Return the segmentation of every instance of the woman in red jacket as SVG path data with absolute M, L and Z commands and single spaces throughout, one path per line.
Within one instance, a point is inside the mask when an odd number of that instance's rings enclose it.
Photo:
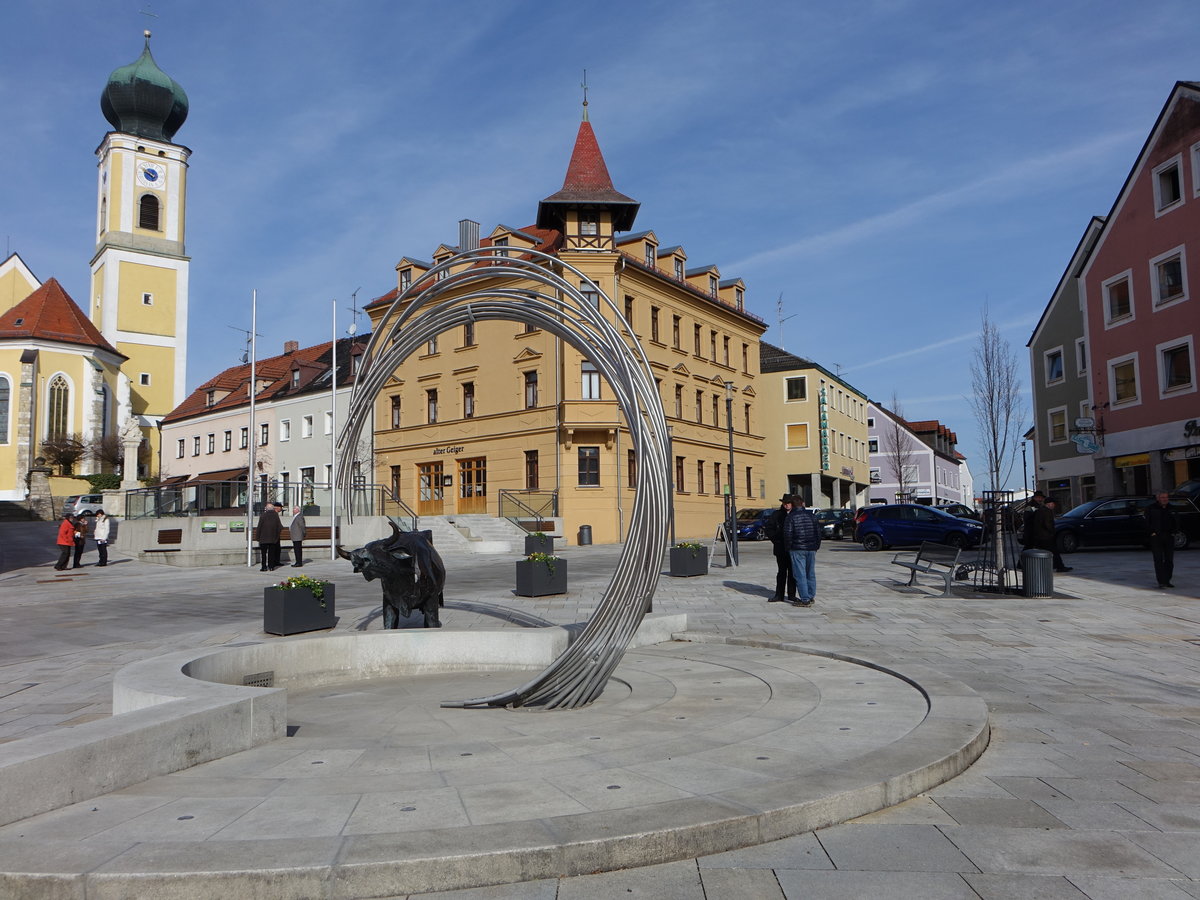
M 57 545 L 60 551 L 60 556 L 54 568 L 60 571 L 64 570 L 68 567 L 75 545 L 76 527 L 71 514 L 64 514 L 57 536 Z

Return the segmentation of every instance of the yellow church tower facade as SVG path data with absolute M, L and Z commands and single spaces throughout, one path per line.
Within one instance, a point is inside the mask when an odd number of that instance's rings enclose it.
M 111 73 L 101 97 L 101 109 L 113 128 L 98 146 L 97 245 L 91 264 L 91 318 L 108 341 L 126 358 L 118 391 L 117 421 L 122 428 L 131 420 L 140 427 L 150 446 L 149 469 L 156 470 L 159 453 L 158 421 L 185 399 L 189 259 L 184 248 L 188 159 L 192 151 L 172 140 L 188 114 L 188 99 L 182 88 L 156 65 L 149 48 L 149 31 L 143 52 L 136 61 Z

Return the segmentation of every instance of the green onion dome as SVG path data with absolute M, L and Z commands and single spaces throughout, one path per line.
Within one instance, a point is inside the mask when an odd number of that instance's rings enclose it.
M 158 67 L 149 49 L 150 31 L 145 31 L 145 49 L 136 61 L 113 71 L 109 77 L 101 96 L 101 111 L 114 130 L 154 140 L 170 141 L 186 119 L 188 112 L 188 98 L 182 87 Z

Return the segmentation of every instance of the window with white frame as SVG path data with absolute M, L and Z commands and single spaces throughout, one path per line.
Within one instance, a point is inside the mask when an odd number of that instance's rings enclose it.
M 280 421 L 279 426 L 279 441 L 290 441 L 290 420 L 286 419 Z
M 229 452 L 232 450 L 232 430 L 225 430 L 223 438 L 223 452 Z
M 333 411 L 326 411 L 324 414 L 324 433 L 328 435 L 333 433 L 334 416 Z
M 1153 301 L 1156 308 L 1178 302 L 1187 299 L 1186 282 L 1186 269 L 1184 247 L 1180 246 L 1152 259 L 1150 263 L 1151 286 L 1153 294 Z
M 601 400 L 601 383 L 600 374 L 593 363 L 584 359 L 581 364 L 581 400 Z
M 1138 357 L 1136 353 L 1111 360 L 1108 364 L 1108 384 L 1112 407 L 1135 405 L 1140 402 L 1138 370 Z
M 678 280 L 684 280 L 684 264 L 682 259 L 678 258 L 674 258 L 673 263 L 673 267 L 674 277 Z
M 1123 323 L 1134 318 L 1133 298 L 1131 272 L 1128 270 L 1107 280 L 1102 285 L 1106 326 Z
M 1183 202 L 1182 181 L 1182 162 L 1181 153 L 1155 167 L 1152 175 L 1155 203 L 1156 215 L 1160 215 L 1175 208 Z
M 807 380 L 806 376 L 796 376 L 786 378 L 785 385 L 785 399 L 788 401 L 803 401 L 807 399 Z
M 1045 384 L 1050 385 L 1064 381 L 1064 371 L 1062 346 L 1060 346 L 1044 352 L 1044 362 Z
M 1063 444 L 1067 442 L 1067 417 L 1066 406 L 1047 410 L 1048 430 L 1048 444 Z
M 597 235 L 599 231 L 599 222 L 598 213 L 592 212 L 581 212 L 579 222 L 579 234 L 592 236 Z
M 869 453 L 875 453 L 879 452 L 879 443 L 878 439 L 869 439 L 868 443 Z
M 144 292 L 142 295 L 142 304 L 148 306 L 152 306 L 154 301 L 152 293 L 148 292 Z
M 411 268 L 405 268 L 400 271 L 399 276 L 399 287 L 400 291 L 406 290 L 411 286 L 412 280 L 412 272 Z
M 207 445 L 207 453 L 211 454 L 215 452 L 215 433 L 209 433 L 207 436 L 206 447 Z
M 201 440 L 199 436 L 194 436 L 193 439 L 192 455 L 197 457 L 200 453 L 200 444 Z
M 1087 371 L 1087 346 L 1085 338 L 1078 338 L 1075 343 L 1075 352 L 1077 375 L 1082 376 L 1086 375 Z
M 785 445 L 787 449 L 806 449 L 809 445 L 809 428 L 808 423 L 795 423 L 785 425 Z
M 247 449 L 248 445 L 248 435 L 249 431 L 248 427 L 241 427 L 239 435 L 239 449 Z
M 1163 343 L 1158 346 L 1160 396 L 1165 397 L 1194 392 L 1196 388 L 1194 352 L 1192 335 L 1185 338 Z
M 313 433 L 313 415 L 307 415 L 302 418 L 302 438 L 311 438 Z
M 580 282 L 580 291 L 583 300 L 586 305 L 594 309 L 599 309 L 600 305 L 599 295 L 599 291 L 596 285 L 588 279 Z
M 185 439 L 178 439 L 177 444 L 177 458 L 183 458 L 185 455 Z
M 151 383 L 151 374 L 142 372 L 139 376 L 139 382 L 141 386 L 149 386 Z
M 260 425 L 259 444 L 261 446 L 266 446 L 269 442 L 269 423 L 263 423 Z

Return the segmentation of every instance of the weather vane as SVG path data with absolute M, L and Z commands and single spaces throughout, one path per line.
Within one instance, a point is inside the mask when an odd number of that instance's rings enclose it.
M 583 120 L 588 121 L 588 109 L 587 111 L 588 103 L 587 94 L 588 88 L 586 74 L 586 68 L 583 71 L 583 80 L 581 84 L 583 91 Z

